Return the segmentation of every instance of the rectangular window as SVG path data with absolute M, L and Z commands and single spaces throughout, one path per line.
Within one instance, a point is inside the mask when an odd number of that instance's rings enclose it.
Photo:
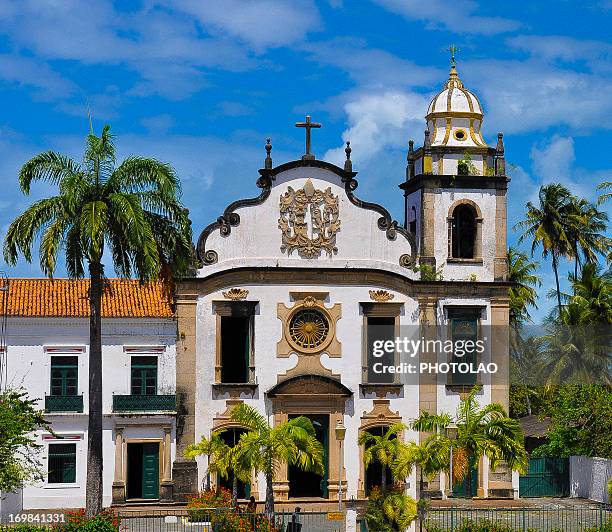
M 154 356 L 133 356 L 131 359 L 131 395 L 157 395 L 157 390 L 158 358 Z
M 396 336 L 395 325 L 396 317 L 367 316 L 367 383 L 393 383 L 395 380 L 395 374 L 388 371 L 384 371 L 385 368 L 396 365 L 396 356 L 395 349 L 391 350 L 385 348 L 385 342 L 391 341 L 394 345 Z
M 63 483 L 76 483 L 76 443 L 54 443 L 48 445 L 48 483 L 52 484 Z
M 251 346 L 251 328 L 252 316 L 221 316 L 221 339 L 220 343 L 221 355 L 221 383 L 245 383 L 249 381 L 249 365 Z
M 78 357 L 74 356 L 51 356 L 51 377 L 50 390 L 52 396 L 76 396 L 78 388 Z
M 478 363 L 478 357 L 476 340 L 478 340 L 478 318 L 474 311 L 468 311 L 460 312 L 454 311 L 449 313 L 451 338 L 453 342 L 453 349 L 452 362 L 470 364 L 476 367 Z M 477 383 L 477 373 L 463 373 L 456 371 L 449 374 L 451 385 L 464 385 L 469 386 Z

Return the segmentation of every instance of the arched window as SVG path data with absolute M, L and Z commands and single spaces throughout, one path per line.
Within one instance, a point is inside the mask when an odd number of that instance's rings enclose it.
M 477 258 L 477 250 L 478 217 L 476 210 L 472 205 L 463 203 L 457 206 L 453 211 L 451 221 L 451 257 L 459 259 L 473 259 Z

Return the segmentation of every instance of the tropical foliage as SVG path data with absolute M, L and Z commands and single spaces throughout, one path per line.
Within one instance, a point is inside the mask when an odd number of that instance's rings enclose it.
M 405 494 L 403 487 L 396 487 L 389 490 L 383 491 L 375 487 L 370 494 L 364 516 L 370 530 L 380 532 L 393 532 L 407 529 L 417 516 L 417 503 L 410 497 Z
M 105 262 L 110 262 L 119 275 L 128 277 L 133 274 L 145 282 L 161 277 L 168 279 L 185 271 L 190 263 L 192 251 L 191 230 L 186 210 L 180 203 L 180 187 L 178 179 L 170 166 L 154 159 L 132 156 L 117 165 L 113 139 L 108 124 L 97 137 L 92 130 L 87 138 L 84 159 L 79 163 L 65 155 L 51 151 L 38 154 L 24 164 L 19 173 L 20 189 L 29 196 L 33 182 L 42 181 L 57 187 L 57 195 L 36 201 L 10 224 L 4 244 L 4 259 L 13 266 L 21 253 L 29 263 L 32 259 L 32 247 L 39 240 L 39 263 L 45 275 L 53 277 L 60 252 L 64 252 L 67 272 L 71 277 L 82 278 L 88 270 L 90 281 L 90 320 L 88 462 L 86 492 L 87 515 L 96 515 L 102 508 L 102 410 L 101 306 L 104 289 Z
M 510 323 L 515 329 L 520 327 L 523 323 L 531 320 L 529 312 L 529 307 L 537 308 L 537 292 L 536 287 L 541 287 L 541 282 L 539 276 L 535 273 L 538 267 L 538 263 L 530 260 L 527 254 L 519 251 L 513 248 L 510 248 L 507 255 L 508 265 L 508 281 L 514 285 L 509 289 L 510 304 Z
M 432 414 L 425 411 L 411 424 L 414 430 L 431 433 L 427 440 L 426 444 L 440 466 L 440 470 L 450 471 L 450 449 L 453 448 L 453 483 L 468 478 L 467 486 L 471 489 L 471 462 L 478 462 L 482 456 L 487 456 L 493 470 L 503 461 L 513 470 L 526 471 L 528 460 L 528 456 L 523 444 L 523 435 L 517 421 L 509 417 L 501 404 L 493 403 L 480 407 L 477 400 L 478 387 L 474 387 L 470 393 L 461 401 L 454 418 L 447 414 Z M 449 427 L 457 428 L 457 437 L 453 439 L 449 438 Z M 474 495 L 468 492 L 468 496 Z
M 367 470 L 372 462 L 378 462 L 381 466 L 381 470 L 380 489 L 385 490 L 388 483 L 387 474 L 387 470 L 395 463 L 399 456 L 402 444 L 398 437 L 406 428 L 405 424 L 397 423 L 388 427 L 379 435 L 372 434 L 371 432 L 364 431 L 359 435 L 358 444 L 363 446 L 363 455 L 364 465 Z
M 612 391 L 609 387 L 597 385 L 591 386 L 585 385 L 559 386 L 552 395 L 550 404 L 546 409 L 545 414 L 551 418 L 551 426 L 547 434 L 548 442 L 534 451 L 535 456 L 543 456 L 567 457 L 572 455 L 595 456 L 605 458 L 612 458 L 612 406 Z
M 320 474 L 324 474 L 324 450 L 322 444 L 318 441 L 312 422 L 306 417 L 300 416 L 273 427 L 269 425 L 267 418 L 249 405 L 242 403 L 234 408 L 231 413 L 231 420 L 248 431 L 242 434 L 238 444 L 235 449 L 238 461 L 242 464 L 248 464 L 251 469 L 264 474 L 266 481 L 266 494 L 265 511 L 267 516 L 271 518 L 274 513 L 274 503 L 273 478 L 278 469 L 286 464 L 294 465 L 303 470 Z
M 8 389 L 0 393 L 0 492 L 9 493 L 22 488 L 29 482 L 43 479 L 45 473 L 41 468 L 39 453 L 41 446 L 36 443 L 35 431 L 42 428 L 50 430 L 49 424 L 45 421 L 43 413 L 36 408 L 37 401 L 28 399 L 25 391 Z
M 225 479 L 232 478 L 232 489 L 231 506 L 236 508 L 238 496 L 238 480 L 246 483 L 250 482 L 252 469 L 251 465 L 245 461 L 246 454 L 238 452 L 238 446 L 232 447 L 226 444 L 221 435 L 225 432 L 224 430 L 213 433 L 210 439 L 203 438 L 198 444 L 188 446 L 185 453 L 186 457 L 193 458 L 199 455 L 207 455 L 207 490 L 210 489 L 210 476 L 213 472 Z

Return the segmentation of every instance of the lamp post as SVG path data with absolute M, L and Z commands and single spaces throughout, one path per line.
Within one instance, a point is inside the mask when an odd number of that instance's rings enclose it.
M 339 444 L 339 458 L 338 487 L 338 509 L 341 513 L 342 509 L 342 479 L 343 457 L 343 442 L 345 438 L 346 429 L 343 423 L 342 419 L 339 419 L 335 428 L 335 433 L 336 439 Z
M 457 427 L 446 427 L 446 435 L 450 442 L 450 459 L 449 490 L 449 496 L 452 497 L 453 491 L 453 442 L 457 439 L 458 435 L 458 431 Z

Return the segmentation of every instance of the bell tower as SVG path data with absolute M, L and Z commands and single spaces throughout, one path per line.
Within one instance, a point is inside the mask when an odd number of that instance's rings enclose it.
M 496 147 L 487 146 L 481 131 L 484 115 L 483 107 L 475 94 L 466 88 L 457 71 L 454 55 L 456 49 L 452 48 L 450 75 L 443 88 L 430 102 L 425 117 L 426 125 L 422 146 L 415 150 L 413 140 L 409 141 L 405 182 L 399 185 L 404 192 L 405 228 L 414 234 L 418 245 L 419 265 L 431 272 L 438 272 L 444 280 L 503 281 L 507 279 L 506 196 L 509 180 L 505 172 L 505 159 L 503 134 L 499 132 Z

